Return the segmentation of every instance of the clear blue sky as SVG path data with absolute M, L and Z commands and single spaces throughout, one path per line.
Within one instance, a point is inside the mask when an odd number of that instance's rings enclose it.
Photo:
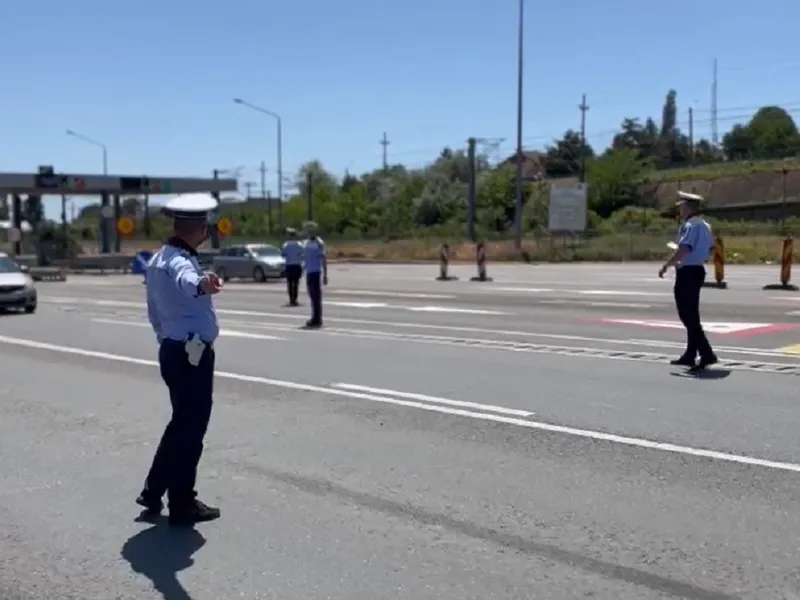
M 262 159 L 268 164 L 267 185 L 275 192 L 275 126 L 273 120 L 232 103 L 237 95 L 281 114 L 284 122 L 284 169 L 289 176 L 308 159 L 318 158 L 334 173 L 367 171 L 380 165 L 382 132 L 389 134 L 389 160 L 415 166 L 425 164 L 444 146 L 462 147 L 467 137 L 506 138 L 496 156 L 512 153 L 515 133 L 516 0 L 406 0 L 400 3 L 360 0 L 273 2 L 261 0 L 171 0 L 127 2 L 93 0 L 31 0 L 7 3 L 0 21 L 0 62 L 3 78 L 0 118 L 0 170 L 32 171 L 39 164 L 52 164 L 61 172 L 100 172 L 101 150 L 64 134 L 68 127 L 107 144 L 111 173 L 203 176 L 215 168 L 245 166 L 242 181 L 258 181 L 256 168 Z M 783 0 L 674 0 L 663 2 L 577 0 L 567 5 L 527 1 L 526 19 L 524 137 L 527 147 L 541 146 L 579 124 L 578 104 L 582 93 L 589 94 L 588 137 L 593 145 L 604 146 L 624 116 L 659 117 L 668 88 L 677 89 L 682 126 L 690 105 L 695 107 L 697 136 L 708 136 L 712 59 L 719 58 L 720 132 L 761 104 L 774 103 L 800 109 L 800 59 L 796 31 L 800 18 L 800 3 Z M 58 215 L 55 201 L 47 200 L 47 217 Z

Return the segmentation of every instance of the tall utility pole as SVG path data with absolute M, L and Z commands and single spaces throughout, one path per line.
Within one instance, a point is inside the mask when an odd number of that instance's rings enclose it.
M 718 135 L 718 96 L 718 65 L 716 57 L 713 62 L 712 82 L 711 91 L 711 122 L 712 144 L 717 148 L 719 142 Z
M 252 182 L 245 182 L 244 184 L 246 191 L 246 196 L 245 201 L 249 201 L 252 196 L 252 190 L 256 183 Z
M 384 131 L 382 139 L 379 142 L 382 147 L 382 166 L 384 171 L 388 171 L 388 150 L 389 142 L 386 131 L 385 133 Z
M 267 204 L 268 228 L 268 232 L 272 235 L 273 229 L 272 202 L 272 198 L 267 194 L 266 185 L 266 174 L 267 170 L 265 162 L 262 160 L 259 168 L 260 176 L 260 182 L 261 196 L 262 200 L 266 200 Z
M 581 144 L 580 153 L 580 165 L 579 182 L 585 182 L 586 172 L 587 147 L 586 140 L 586 114 L 590 107 L 587 104 L 587 98 L 586 94 L 583 94 L 581 103 L 578 107 L 581 112 L 580 139 Z
M 307 182 L 306 188 L 307 202 L 307 221 L 313 221 L 313 174 L 309 171 L 306 178 Z
M 476 211 L 476 138 L 470 137 L 468 140 L 468 203 L 467 229 L 467 236 L 472 242 L 476 241 L 475 229 Z
M 517 100 L 516 163 L 516 188 L 515 211 L 515 244 L 518 251 L 522 248 L 523 194 L 522 175 L 523 155 L 522 146 L 523 100 L 523 52 L 524 30 L 523 24 L 524 18 L 524 0 L 518 0 L 518 37 L 517 60 Z
M 688 126 L 689 146 L 689 150 L 690 154 L 689 157 L 690 165 L 694 163 L 695 154 L 694 139 L 694 129 L 693 108 L 689 106 L 688 113 L 688 119 L 689 121 Z
M 210 237 L 213 250 L 214 249 L 219 249 L 220 247 L 219 232 L 217 227 L 217 223 L 219 218 L 219 206 L 214 211 L 213 223 L 209 226 L 210 232 Z M 213 169 L 213 179 L 218 181 L 220 173 L 218 169 Z M 214 191 L 213 195 L 219 205 L 220 199 L 220 194 Z

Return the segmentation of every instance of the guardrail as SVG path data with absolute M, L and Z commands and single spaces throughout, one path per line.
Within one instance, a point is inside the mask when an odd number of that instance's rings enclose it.
M 83 255 L 68 259 L 49 259 L 47 267 L 39 267 L 37 255 L 17 255 L 14 260 L 20 265 L 27 267 L 33 276 L 33 270 L 44 273 L 43 269 L 55 269 L 65 273 L 84 274 L 127 274 L 132 271 L 135 254 L 123 253 L 125 254 Z M 200 263 L 204 266 L 210 266 L 215 252 L 202 252 L 200 256 Z

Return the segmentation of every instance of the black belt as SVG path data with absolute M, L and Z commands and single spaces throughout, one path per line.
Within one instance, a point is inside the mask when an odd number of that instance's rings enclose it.
M 192 337 L 192 335 L 188 335 L 184 340 L 178 340 L 170 338 L 165 338 L 161 343 L 168 343 L 174 345 L 181 345 L 182 348 Z M 201 338 L 201 342 L 208 347 L 213 349 L 214 342 L 210 342 L 205 340 Z

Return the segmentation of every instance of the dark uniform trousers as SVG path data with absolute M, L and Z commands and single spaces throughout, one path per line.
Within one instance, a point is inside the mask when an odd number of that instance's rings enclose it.
M 298 301 L 299 287 L 300 280 L 302 276 L 302 265 L 286 265 L 286 273 L 287 289 L 290 303 L 295 305 Z
M 307 272 L 306 279 L 308 294 L 311 302 L 312 308 L 311 322 L 317 324 L 322 323 L 322 297 L 321 272 Z
M 161 375 L 168 388 L 172 407 L 172 417 L 165 430 L 155 455 L 146 483 L 146 491 L 154 497 L 161 497 L 166 491 L 169 495 L 169 506 L 181 508 L 194 503 L 196 494 L 195 489 L 198 465 L 204 448 L 203 442 L 209 423 L 212 407 L 215 355 L 212 345 L 206 347 L 197 366 L 190 365 L 185 348 L 185 342 L 164 339 L 159 350 L 159 359 Z
M 674 294 L 678 315 L 687 332 L 687 348 L 684 356 L 694 359 L 699 353 L 701 358 L 708 358 L 714 355 L 701 324 L 699 308 L 700 294 L 706 275 L 705 268 L 700 265 L 688 265 L 677 268 L 674 289 Z

